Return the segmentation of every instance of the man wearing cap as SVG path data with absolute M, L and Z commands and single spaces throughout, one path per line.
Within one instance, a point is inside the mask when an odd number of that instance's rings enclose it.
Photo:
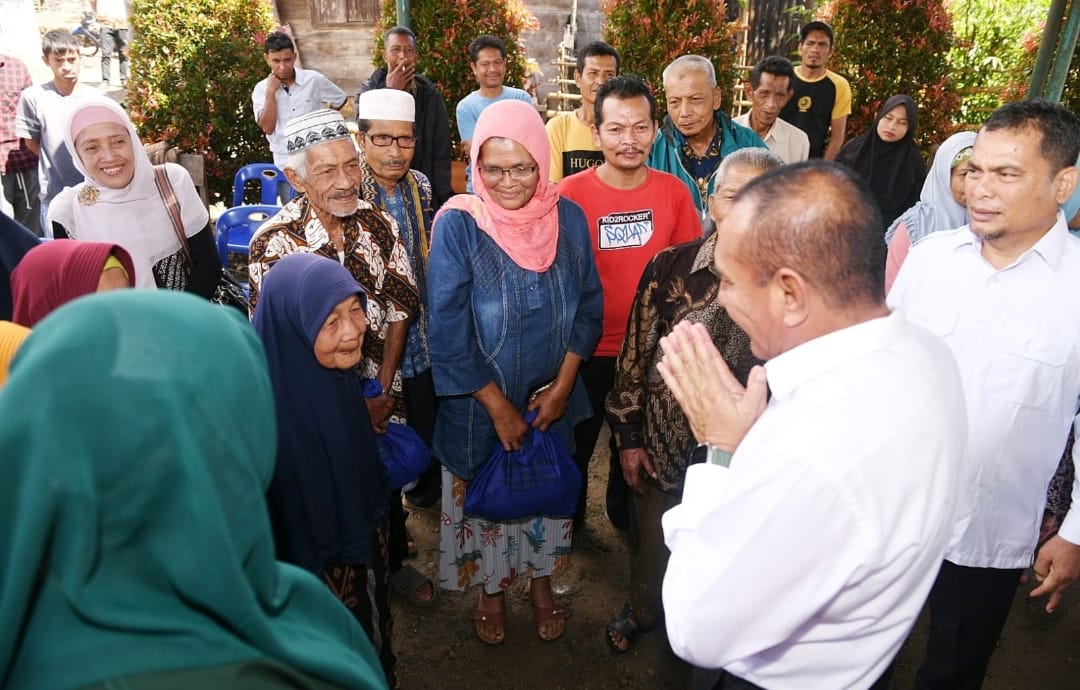
M 810 157 L 834 160 L 844 143 L 847 118 L 851 114 L 852 92 L 847 79 L 826 68 L 833 54 L 834 44 L 834 32 L 830 25 L 821 21 L 811 21 L 800 28 L 800 42 L 798 47 L 801 63 L 795 69 L 795 78 L 792 83 L 794 93 L 780 112 L 780 118 L 805 131 L 810 141 Z
M 253 314 L 264 275 L 285 255 L 300 252 L 315 253 L 341 262 L 366 291 L 368 298 L 368 331 L 363 343 L 361 367 L 363 376 L 377 378 L 387 393 L 367 401 L 375 431 L 384 433 L 392 415 L 402 422 L 406 419 L 399 367 L 405 344 L 409 318 L 417 311 L 419 299 L 406 248 L 390 216 L 369 202 L 358 199 L 361 177 L 359 156 L 342 115 L 324 108 L 290 120 L 283 133 L 289 155 L 283 171 L 298 195 L 258 229 L 250 242 L 250 309 Z
M 347 94 L 319 72 L 295 67 L 297 56 L 292 39 L 286 33 L 278 31 L 268 35 L 264 47 L 264 58 L 270 69 L 270 74 L 254 86 L 252 97 L 254 114 L 260 128 L 266 135 L 275 165 L 283 169 L 288 159 L 288 153 L 283 136 L 288 122 L 292 119 L 329 105 L 339 111 L 347 100 Z
M 410 322 L 401 367 L 408 421 L 430 448 L 434 429 L 436 399 L 430 369 L 431 364 L 428 349 L 426 306 L 426 269 L 432 213 L 432 189 L 428 179 L 422 172 L 409 168 L 418 143 L 414 123 L 415 112 L 413 96 L 409 92 L 393 89 L 376 89 L 360 93 L 356 102 L 358 129 L 357 141 L 361 150 L 361 198 L 380 208 L 393 217 L 408 254 L 420 297 L 418 310 Z M 406 495 L 410 503 L 425 507 L 432 505 L 440 497 L 438 464 L 435 464 Z
M 437 210 L 454 193 L 451 184 L 451 139 L 448 113 L 444 99 L 432 81 L 415 71 L 418 58 L 415 34 L 408 28 L 398 26 L 390 29 L 385 36 L 383 56 L 387 67 L 376 70 L 360 88 L 357 99 L 365 92 L 376 89 L 395 89 L 409 94 L 413 97 L 415 110 L 414 131 L 417 140 L 412 151 L 412 168 L 426 175 L 430 181 L 433 193 L 433 208 Z

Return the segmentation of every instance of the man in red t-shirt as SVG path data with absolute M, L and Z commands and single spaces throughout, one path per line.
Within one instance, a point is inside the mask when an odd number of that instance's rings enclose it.
M 575 428 L 575 459 L 586 480 L 590 461 L 604 418 L 604 400 L 614 383 L 615 364 L 624 338 L 628 317 L 644 267 L 661 249 L 701 237 L 701 228 L 694 204 L 684 183 L 674 176 L 645 166 L 657 131 L 656 102 L 648 86 L 639 77 L 621 76 L 608 79 L 600 88 L 594 106 L 593 136 L 604 154 L 605 163 L 564 179 L 559 185 L 561 195 L 578 203 L 585 211 L 604 295 L 603 332 L 593 355 L 580 370 L 595 414 Z M 608 517 L 616 528 L 626 530 L 629 517 L 628 492 L 613 441 L 609 443 L 609 474 L 606 503 Z M 575 527 L 582 525 L 587 485 L 583 480 L 581 499 L 574 517 Z

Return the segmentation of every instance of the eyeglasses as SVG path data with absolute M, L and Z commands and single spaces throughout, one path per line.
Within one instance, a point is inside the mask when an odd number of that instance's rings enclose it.
M 414 148 L 420 138 L 413 136 L 394 136 L 383 134 L 368 134 L 367 137 L 375 146 L 384 147 L 388 147 L 395 142 L 400 148 L 407 149 Z
M 537 165 L 526 166 L 521 165 L 508 168 L 503 168 L 495 166 L 480 166 L 480 172 L 485 178 L 489 178 L 493 180 L 501 180 L 506 173 L 514 180 L 526 180 L 536 173 L 537 169 Z

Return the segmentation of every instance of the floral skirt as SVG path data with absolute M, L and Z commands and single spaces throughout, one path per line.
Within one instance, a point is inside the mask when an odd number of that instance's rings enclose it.
M 535 516 L 507 522 L 490 521 L 474 515 L 465 515 L 463 508 L 467 482 L 455 476 L 444 467 L 442 471 L 442 507 L 440 535 L 439 587 L 446 590 L 462 591 L 473 585 L 482 584 L 486 593 L 495 594 L 511 587 L 517 576 L 527 571 L 536 578 L 552 575 L 567 566 L 571 547 L 572 519 Z

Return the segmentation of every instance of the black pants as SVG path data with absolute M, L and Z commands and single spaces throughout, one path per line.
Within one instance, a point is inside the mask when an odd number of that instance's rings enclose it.
M 574 460 L 582 475 L 583 480 L 574 522 L 577 527 L 584 521 L 588 486 L 589 463 L 595 449 L 596 443 L 605 419 L 604 411 L 605 399 L 613 387 L 616 361 L 615 357 L 594 357 L 583 363 L 580 372 L 594 415 L 579 423 L 574 430 L 575 447 Z M 609 440 L 609 474 L 606 495 L 606 509 L 611 522 L 620 529 L 626 529 L 629 521 L 629 490 L 623 477 L 614 438 Z
M 721 670 L 715 671 L 694 668 L 693 690 L 766 690 L 760 686 Z M 895 664 L 891 663 L 880 678 L 868 690 L 889 690 Z M 712 685 L 708 684 L 713 678 L 717 679 Z
M 980 688 L 992 653 L 1005 623 L 1023 570 L 964 567 L 944 561 L 929 596 L 930 624 L 926 658 L 916 677 L 915 686 L 916 690 L 976 690 Z
M 415 430 L 428 448 L 432 448 L 434 428 L 438 404 L 434 389 L 431 370 L 428 369 L 412 377 L 402 379 L 408 425 Z M 440 465 L 433 457 L 426 471 L 421 474 L 415 487 L 406 493 L 406 498 L 411 503 L 426 507 L 439 500 L 441 493 L 441 476 Z
M 661 520 L 663 513 L 679 504 L 680 497 L 665 493 L 648 482 L 643 482 L 645 487 L 643 496 L 629 491 L 630 504 L 628 537 L 630 556 L 630 603 L 633 608 L 639 629 L 644 632 L 656 626 L 662 620 L 662 585 L 670 555 L 665 543 Z

